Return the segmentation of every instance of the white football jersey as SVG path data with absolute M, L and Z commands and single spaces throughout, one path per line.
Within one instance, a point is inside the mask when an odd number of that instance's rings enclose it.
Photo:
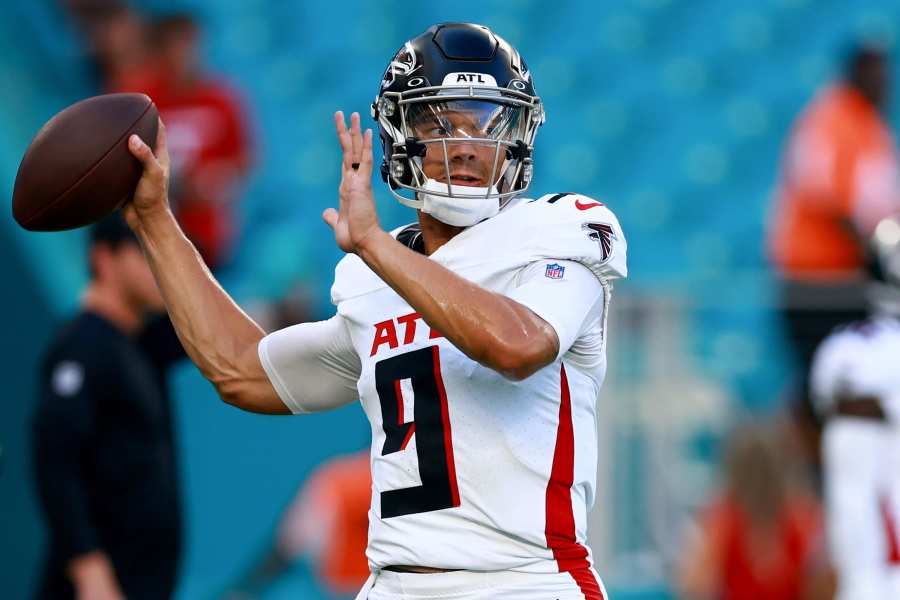
M 883 410 L 893 423 L 900 425 L 900 370 L 897 366 L 897 361 L 900 356 L 900 320 L 888 317 L 878 317 L 840 327 L 827 338 L 817 350 L 811 370 L 810 386 L 817 410 L 824 415 L 828 414 L 838 395 L 880 397 Z
M 560 338 L 558 359 L 523 381 L 511 381 L 465 356 L 427 323 L 355 255 L 347 255 L 337 266 L 332 295 L 338 314 L 331 322 L 336 339 L 328 348 L 330 374 L 358 369 L 357 392 L 372 428 L 371 456 L 373 487 L 367 555 L 373 570 L 396 564 L 479 571 L 572 572 L 592 566 L 586 539 L 587 513 L 594 500 L 597 457 L 596 404 L 605 373 L 606 318 L 613 279 L 626 276 L 626 241 L 614 214 L 602 204 L 577 194 L 559 194 L 534 200 L 514 199 L 496 216 L 461 232 L 429 257 L 468 280 L 520 302 L 548 322 Z M 302 389 L 309 370 L 300 377 L 292 365 L 303 358 L 289 348 L 305 328 L 298 326 L 267 336 L 260 345 L 260 358 L 281 398 L 297 413 L 319 404 Z M 413 227 L 394 233 L 409 244 L 417 234 Z M 354 357 L 346 358 L 334 347 L 342 343 Z

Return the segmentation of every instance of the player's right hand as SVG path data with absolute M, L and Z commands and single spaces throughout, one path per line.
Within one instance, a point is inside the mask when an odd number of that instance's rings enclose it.
M 373 162 L 372 139 L 373 134 L 371 130 L 361 131 L 359 114 L 355 112 L 351 114 L 351 125 L 348 130 L 343 112 L 337 112 L 334 117 L 337 137 L 342 149 L 342 175 L 339 191 L 339 209 L 329 208 L 323 212 L 323 219 L 333 229 L 336 241 L 341 249 L 346 252 L 360 253 L 368 242 L 378 237 L 377 234 L 384 232 L 378 221 L 371 184 Z
M 143 164 L 143 173 L 137 185 L 133 199 L 123 207 L 124 215 L 129 225 L 133 228 L 138 227 L 142 220 L 168 209 L 168 188 L 170 164 L 170 159 L 167 149 L 165 125 L 159 119 L 155 153 L 139 136 L 132 134 L 129 139 L 129 151 Z

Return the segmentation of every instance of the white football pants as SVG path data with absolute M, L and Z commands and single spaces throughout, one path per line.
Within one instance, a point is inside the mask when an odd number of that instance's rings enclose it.
M 887 423 L 839 416 L 830 420 L 825 426 L 822 443 L 825 483 L 825 507 L 829 552 L 838 576 L 838 592 L 835 600 L 877 600 L 900 599 L 900 561 L 898 557 L 900 528 L 900 428 Z
M 482 572 L 462 571 L 424 574 L 381 571 L 372 574 L 355 600 L 549 600 L 608 600 L 602 581 L 593 569 L 583 569 L 574 576 L 568 573 L 542 574 L 531 574 L 506 571 L 498 572 Z

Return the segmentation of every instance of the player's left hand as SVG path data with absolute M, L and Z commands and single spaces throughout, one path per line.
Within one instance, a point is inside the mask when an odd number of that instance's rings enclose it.
M 378 221 L 371 184 L 373 162 L 372 139 L 372 129 L 367 129 L 363 135 L 360 129 L 360 115 L 354 112 L 351 116 L 351 125 L 348 131 L 343 112 L 338 111 L 335 115 L 336 133 L 342 149 L 342 177 L 339 190 L 339 209 L 329 208 L 323 212 L 323 218 L 334 230 L 335 238 L 340 248 L 346 252 L 359 253 L 367 241 L 377 238 L 377 234 L 383 231 Z

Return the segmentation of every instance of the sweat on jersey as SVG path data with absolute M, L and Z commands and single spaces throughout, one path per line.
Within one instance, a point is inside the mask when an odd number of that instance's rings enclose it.
M 496 216 L 462 231 L 429 257 L 469 281 L 518 301 L 549 323 L 559 336 L 560 350 L 556 360 L 523 381 L 511 381 L 467 357 L 428 324 L 354 254 L 339 262 L 331 295 L 338 313 L 327 321 L 293 326 L 265 337 L 259 347 L 261 362 L 281 399 L 295 414 L 321 410 L 359 399 L 372 427 L 371 462 L 373 485 L 367 556 L 373 570 L 396 564 L 479 571 L 505 570 L 536 573 L 576 572 L 592 566 L 586 542 L 587 511 L 594 501 L 597 454 L 596 405 L 605 373 L 606 318 L 614 279 L 626 276 L 626 241 L 616 218 L 603 204 L 577 194 L 559 194 L 534 200 L 514 199 Z M 406 229 L 393 234 L 415 246 L 414 230 Z

